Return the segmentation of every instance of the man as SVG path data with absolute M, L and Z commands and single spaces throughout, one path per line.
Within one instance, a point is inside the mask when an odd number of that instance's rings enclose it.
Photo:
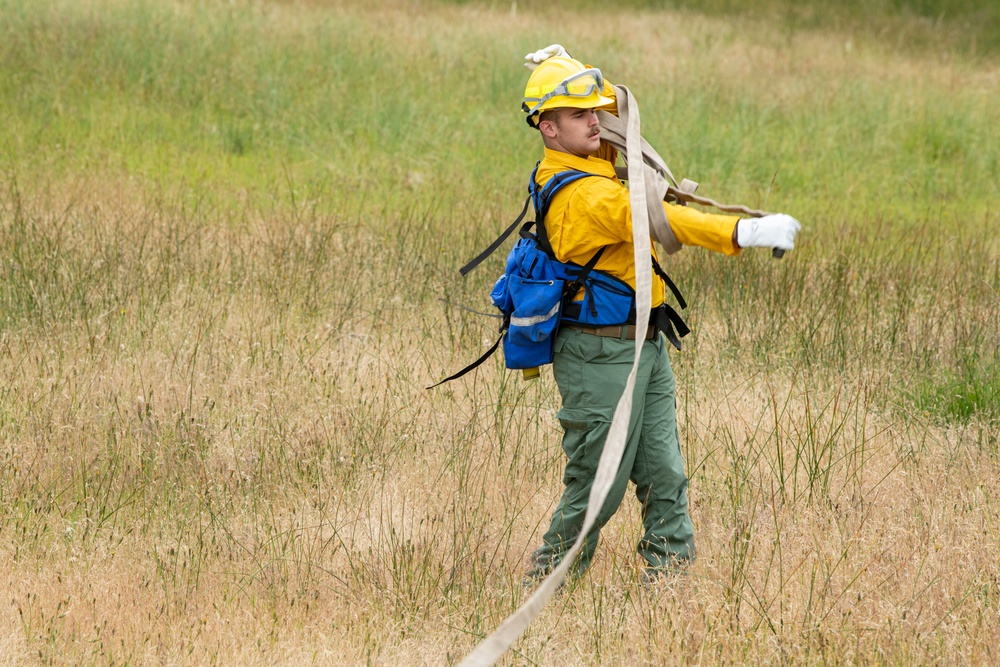
M 694 533 L 688 511 L 687 486 L 676 421 L 676 389 L 663 334 L 654 327 L 637 333 L 634 326 L 587 327 L 565 322 L 556 336 L 553 370 L 563 403 L 558 415 L 564 433 L 562 444 L 567 460 L 564 475 L 565 488 L 540 547 L 533 553 L 528 573 L 529 580 L 544 578 L 562 560 L 581 530 L 595 473 L 616 406 L 634 361 L 634 344 L 643 345 L 625 449 L 619 470 L 595 526 L 588 535 L 573 569 L 580 574 L 590 566 L 601 528 L 618 509 L 631 479 L 642 508 L 644 532 L 637 549 L 646 562 L 644 581 L 653 581 L 664 573 L 675 572 L 695 559 Z M 556 174 L 569 170 L 592 174 L 561 187 L 551 199 L 543 223 L 555 260 L 584 266 L 604 247 L 594 269 L 636 286 L 629 192 L 614 174 L 615 150 L 600 139 L 597 108 L 616 113 L 615 90 L 598 71 L 573 59 L 557 44 L 525 57 L 532 73 L 526 86 L 522 108 L 528 113 L 528 124 L 540 133 L 545 151 L 535 175 L 540 188 Z M 704 213 L 688 207 L 664 204 L 670 228 L 679 242 L 735 256 L 746 246 L 792 250 L 799 222 L 784 214 L 750 220 Z M 659 308 L 665 301 L 664 281 L 654 275 L 651 308 Z

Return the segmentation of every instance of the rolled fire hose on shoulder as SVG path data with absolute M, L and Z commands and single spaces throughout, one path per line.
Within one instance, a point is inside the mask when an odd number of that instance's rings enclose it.
M 662 201 L 676 201 L 713 207 L 724 212 L 744 214 L 748 217 L 763 217 L 771 213 L 739 205 L 719 203 L 711 199 L 693 194 L 699 185 L 692 181 L 685 179 L 678 184 L 671 171 L 657 151 L 641 137 L 635 144 L 641 147 L 641 172 L 646 194 L 645 201 L 651 236 L 660 243 L 668 254 L 673 254 L 682 248 L 669 225 Z M 623 107 L 619 97 L 619 117 L 605 111 L 598 111 L 601 139 L 619 151 L 628 163 L 630 155 L 635 155 L 637 150 L 627 139 L 627 112 L 622 113 Z M 618 177 L 629 182 L 630 188 L 635 188 L 636 182 L 631 174 L 631 162 L 627 168 L 615 167 Z M 615 86 L 616 94 L 620 96 L 626 89 L 622 86 Z
M 643 344 L 642 336 L 637 336 L 633 366 L 627 378 L 624 390 L 617 404 L 595 476 L 582 529 L 576 540 L 561 562 L 523 605 L 495 631 L 478 645 L 461 663 L 461 667 L 483 667 L 491 665 L 505 652 L 539 614 L 546 603 L 562 582 L 580 550 L 586 536 L 594 525 L 616 476 L 626 444 L 636 378 Z M 627 163 L 630 196 L 636 276 L 636 305 L 644 303 L 646 307 L 636 309 L 636 331 L 646 331 L 649 321 L 652 286 L 651 249 L 649 218 L 643 160 L 632 160 Z M 640 155 L 640 122 L 638 109 L 629 91 L 623 86 L 616 86 L 620 118 L 625 129 L 625 146 L 631 155 Z

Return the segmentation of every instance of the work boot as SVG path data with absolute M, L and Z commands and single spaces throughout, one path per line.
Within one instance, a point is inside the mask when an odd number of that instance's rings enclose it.
M 527 591 L 532 591 L 545 580 L 558 565 L 547 558 L 541 557 L 533 556 L 529 566 L 525 571 L 522 580 L 522 587 Z M 581 573 L 577 572 L 575 568 L 570 568 L 569 572 L 557 588 L 557 592 L 561 592 L 566 586 L 580 577 Z
M 542 582 L 548 575 L 536 577 L 526 573 L 522 580 L 522 587 L 526 593 L 533 593 Z M 563 590 L 571 578 L 566 577 L 559 584 L 556 590 L 557 593 L 563 591 Z
M 530 579 L 534 581 L 541 581 L 555 568 L 556 564 L 547 556 L 534 553 L 531 557 L 527 568 L 524 573 L 525 579 Z
M 533 554 L 529 566 L 525 571 L 522 581 L 522 587 L 527 590 L 532 590 L 546 578 L 550 574 L 554 567 L 550 559 Z

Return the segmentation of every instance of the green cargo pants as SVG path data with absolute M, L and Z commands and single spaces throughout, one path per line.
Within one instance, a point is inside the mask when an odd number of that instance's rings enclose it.
M 588 569 L 598 542 L 599 531 L 619 508 L 629 481 L 635 482 L 637 498 L 641 504 L 644 534 L 636 549 L 651 569 L 668 569 L 695 559 L 693 528 L 688 514 L 687 485 L 676 422 L 676 386 L 662 334 L 643 344 L 625 450 L 616 479 L 573 567 L 578 574 Z M 580 532 L 598 463 L 614 412 L 634 360 L 634 341 L 603 337 L 563 328 L 558 335 L 553 370 L 564 404 L 557 415 L 564 430 L 562 445 L 567 458 L 564 476 L 565 489 L 543 539 L 543 545 L 533 553 L 529 576 L 543 576 L 560 563 Z

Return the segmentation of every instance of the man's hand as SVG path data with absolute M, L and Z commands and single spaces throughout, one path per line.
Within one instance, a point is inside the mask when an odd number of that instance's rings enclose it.
M 763 247 L 776 249 L 784 251 L 793 249 L 796 234 L 801 228 L 801 224 L 794 218 L 786 214 L 774 214 L 758 218 L 752 218 L 742 219 L 737 223 L 736 236 L 737 245 L 741 248 L 754 247 Z
M 525 55 L 525 67 L 533 71 L 540 63 L 549 58 L 554 56 L 571 57 L 560 44 L 553 44 L 545 48 Z

